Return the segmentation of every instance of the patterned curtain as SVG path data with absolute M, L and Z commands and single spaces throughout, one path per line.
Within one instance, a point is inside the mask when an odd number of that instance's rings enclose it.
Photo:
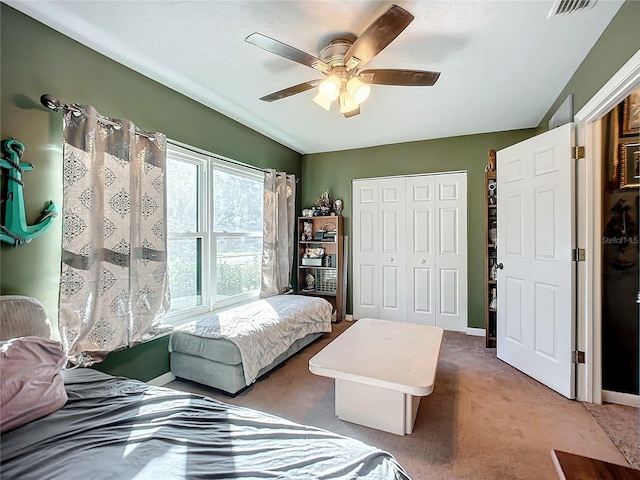
M 295 176 L 269 169 L 265 174 L 264 187 L 264 210 L 263 251 L 260 296 L 264 298 L 284 293 L 291 290 L 291 278 L 293 262 L 295 214 L 295 189 L 296 185 Z
M 168 328 L 159 323 L 169 307 L 165 213 L 166 197 L 165 191 L 166 137 L 158 133 L 138 135 L 135 125 L 127 120 L 103 120 L 92 106 L 75 105 L 82 113 L 65 112 L 63 148 L 64 161 L 63 174 L 64 180 L 62 262 L 59 301 L 59 328 L 62 342 L 72 363 L 86 367 L 103 360 L 109 352 L 139 344 Z

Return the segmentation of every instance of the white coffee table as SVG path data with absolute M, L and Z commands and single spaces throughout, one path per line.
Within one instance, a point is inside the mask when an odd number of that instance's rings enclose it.
M 359 320 L 308 361 L 311 373 L 335 379 L 335 405 L 336 415 L 343 420 L 400 435 L 412 433 L 420 399 L 433 391 L 439 354 L 443 335 L 442 328 L 408 323 L 365 318 Z

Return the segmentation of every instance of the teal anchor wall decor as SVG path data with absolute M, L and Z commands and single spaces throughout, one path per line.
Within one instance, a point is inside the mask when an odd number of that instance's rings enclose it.
M 0 200 L 4 206 L 3 223 L 0 227 L 0 240 L 11 244 L 16 247 L 29 242 L 34 238 L 42 234 L 46 230 L 57 215 L 57 208 L 53 202 L 49 201 L 47 205 L 34 225 L 27 225 L 23 191 L 22 172 L 33 170 L 33 164 L 19 161 L 25 149 L 24 145 L 15 139 L 2 140 L 0 147 L 3 157 L 0 161 L 0 166 L 3 170 L 3 175 L 7 175 L 6 188 L 6 196 Z

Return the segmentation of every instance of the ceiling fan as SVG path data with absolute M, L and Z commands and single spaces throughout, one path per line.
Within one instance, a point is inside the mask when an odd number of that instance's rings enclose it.
M 338 38 L 331 41 L 320 53 L 318 58 L 279 41 L 259 33 L 253 33 L 246 37 L 245 41 L 277 55 L 312 68 L 322 73 L 325 78 L 316 79 L 283 89 L 260 98 L 262 101 L 270 102 L 281 99 L 318 87 L 319 91 L 312 101 L 329 111 L 333 101 L 337 101 L 342 115 L 347 118 L 360 114 L 360 105 L 369 95 L 371 85 L 420 86 L 433 86 L 439 77 L 441 72 L 400 69 L 376 69 L 360 70 L 364 65 L 370 61 L 397 37 L 414 19 L 413 15 L 397 5 L 393 5 L 378 18 L 358 37 L 353 41 L 347 38 Z

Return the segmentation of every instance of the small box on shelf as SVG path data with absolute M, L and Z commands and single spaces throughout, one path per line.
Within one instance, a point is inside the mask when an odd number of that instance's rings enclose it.
M 322 260 L 321 256 L 316 258 L 302 258 L 301 263 L 304 266 L 322 266 Z
M 323 260 L 323 266 L 326 267 L 337 267 L 336 259 L 336 255 L 334 254 L 325 255 L 325 256 Z

